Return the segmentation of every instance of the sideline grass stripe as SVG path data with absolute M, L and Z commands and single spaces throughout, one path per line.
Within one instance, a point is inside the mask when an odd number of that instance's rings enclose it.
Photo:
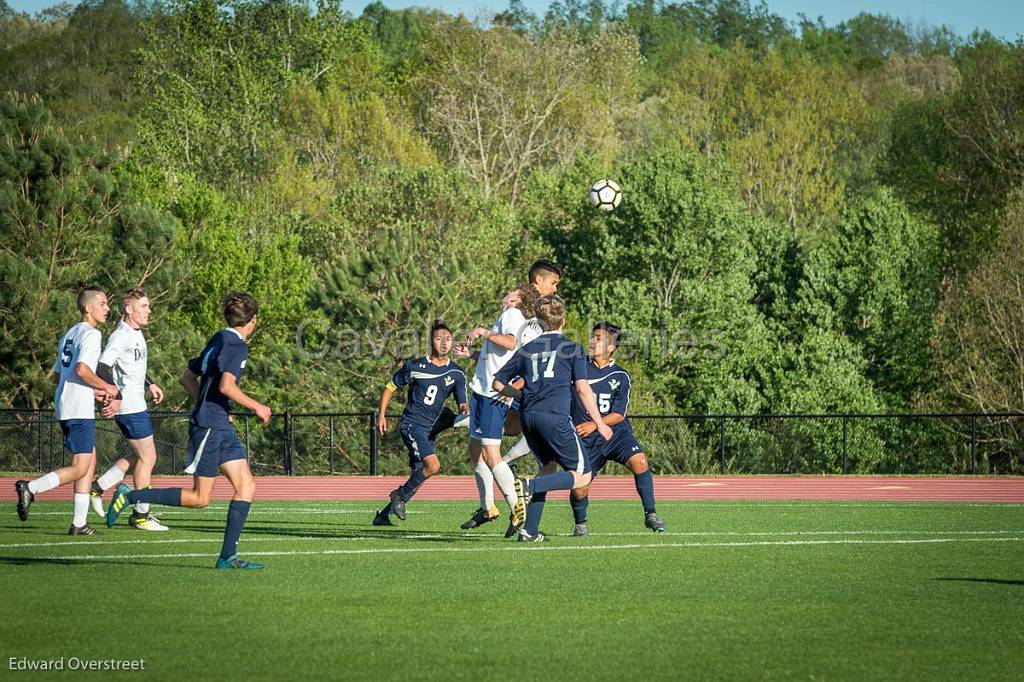
M 576 551 L 668 549 L 709 548 L 820 546 L 829 545 L 906 545 L 984 542 L 1024 542 L 1023 536 L 982 538 L 952 537 L 938 538 L 873 540 L 869 539 L 809 540 L 715 542 L 660 543 L 652 544 L 568 545 L 519 544 L 511 545 L 493 545 L 486 547 L 455 547 L 335 549 L 312 551 L 245 551 L 246 556 L 313 556 L 420 553 L 468 553 L 518 551 Z M 172 554 L 95 555 L 72 555 L 40 557 L 44 560 L 105 560 L 208 557 L 213 555 L 202 553 L 176 553 Z
M 1024 529 L 1008 530 L 979 530 L 963 531 L 907 530 L 779 531 L 754 531 L 750 532 L 730 531 L 669 532 L 655 535 L 649 532 L 621 532 L 591 533 L 590 537 L 761 537 L 818 536 L 901 535 L 941 535 L 956 536 L 1013 535 L 1017 534 L 1024 535 Z M 328 541 L 420 540 L 427 540 L 462 537 L 467 538 L 504 538 L 504 533 L 414 534 L 386 533 L 354 537 L 299 536 L 245 536 L 245 544 L 260 542 L 310 541 L 321 540 Z M 174 544 L 190 543 L 221 542 L 222 538 L 194 538 L 116 540 L 93 540 L 38 542 L 0 544 L 0 549 L 71 546 Z M 571 533 L 545 534 L 551 537 L 571 537 Z

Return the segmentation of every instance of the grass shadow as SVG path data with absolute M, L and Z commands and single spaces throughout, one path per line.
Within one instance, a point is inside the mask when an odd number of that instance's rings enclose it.
M 970 582 L 991 584 L 1013 586 L 1024 586 L 1024 580 L 1015 580 L 984 578 L 962 577 L 944 577 L 933 579 L 938 581 L 959 582 Z

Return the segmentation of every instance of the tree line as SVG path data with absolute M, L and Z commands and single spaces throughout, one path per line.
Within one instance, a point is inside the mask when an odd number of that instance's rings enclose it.
M 44 408 L 53 397 L 46 379 L 59 335 L 75 318 L 74 291 L 87 282 L 115 292 L 142 285 L 153 300 L 152 373 L 172 378 L 219 324 L 218 301 L 228 289 L 250 291 L 263 305 L 247 384 L 265 402 L 295 410 L 368 409 L 397 360 L 411 353 L 434 317 L 462 326 L 493 322 L 498 302 L 536 256 L 553 257 L 567 268 L 562 288 L 580 336 L 595 320 L 610 319 L 629 330 L 621 355 L 635 377 L 634 412 L 730 413 L 1021 410 L 1024 396 L 1024 44 L 866 13 L 834 26 L 810 17 L 792 23 L 747 0 L 607 3 L 557 0 L 539 17 L 515 0 L 494 16 L 468 18 L 425 9 L 389 10 L 377 1 L 356 14 L 333 0 L 186 0 L 58 4 L 32 17 L 0 3 L 0 322 L 0 405 Z M 616 180 L 625 192 L 622 206 L 605 215 L 586 203 L 588 185 L 605 176 Z M 1006 423 L 985 436 L 1019 450 L 1019 434 Z M 184 392 L 168 391 L 168 405 L 184 406 Z M 878 453 L 894 444 L 878 433 Z

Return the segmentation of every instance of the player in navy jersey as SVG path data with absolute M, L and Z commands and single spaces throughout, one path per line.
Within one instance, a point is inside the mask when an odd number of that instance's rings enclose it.
M 582 488 L 591 482 L 591 468 L 587 454 L 576 432 L 571 418 L 572 394 L 577 393 L 599 434 L 607 440 L 612 436 L 611 429 L 604 423 L 588 381 L 588 363 L 582 347 L 561 333 L 565 320 L 565 304 L 558 296 L 546 296 L 538 300 L 535 309 L 537 320 L 546 331 L 518 351 L 515 357 L 496 372 L 492 386 L 497 392 L 520 400 L 523 430 L 531 450 L 542 467 L 552 463 L 560 465 L 566 471 L 544 474 L 532 479 L 516 478 L 517 492 L 527 503 L 526 522 L 518 534 L 519 542 L 542 542 L 546 537 L 538 530 L 547 491 Z M 512 382 L 518 378 L 525 382 L 521 391 L 513 387 Z
M 524 522 L 524 506 L 519 503 L 515 487 L 515 476 L 507 461 L 503 459 L 500 450 L 503 435 L 518 435 L 521 431 L 510 400 L 497 394 L 492 387 L 494 373 L 510 360 L 521 346 L 537 337 L 542 332 L 535 320 L 527 318 L 524 302 L 534 294 L 539 296 L 555 294 L 562 274 L 561 268 L 550 260 L 538 260 L 531 266 L 527 283 L 510 293 L 503 301 L 503 311 L 492 327 L 477 326 L 455 350 L 458 357 L 473 357 L 477 362 L 471 385 L 473 395 L 471 400 L 469 453 L 479 494 L 480 506 L 461 527 L 466 530 L 497 519 L 500 514 L 494 505 L 493 486 L 496 481 L 511 510 L 510 521 L 506 536 L 514 535 Z M 522 455 L 529 451 L 521 439 L 511 449 Z M 471 353 L 469 349 L 478 338 L 485 339 L 480 351 Z
M 184 472 L 194 475 L 193 489 L 172 488 L 133 490 L 124 483 L 119 484 L 107 512 L 107 526 L 112 527 L 121 511 L 129 505 L 143 502 L 174 506 L 199 508 L 209 506 L 218 470 L 225 475 L 234 488 L 234 494 L 229 506 L 226 528 L 221 553 L 216 563 L 218 569 L 263 569 L 263 564 L 244 561 L 236 555 L 237 544 L 254 495 L 255 483 L 247 461 L 247 453 L 234 430 L 230 418 L 231 402 L 252 410 L 263 425 L 269 422 L 272 410 L 247 395 L 238 387 L 249 355 L 247 342 L 257 324 L 258 304 L 249 294 L 231 293 L 224 297 L 223 311 L 228 327 L 216 333 L 209 341 L 200 356 L 190 361 L 180 380 L 196 404 L 189 423 L 189 463 Z
M 392 525 L 389 515 L 394 514 L 400 521 L 406 518 L 405 506 L 426 479 L 436 474 L 441 469 L 435 442 L 438 432 L 438 423 L 448 396 L 453 394 L 461 414 L 468 414 L 465 373 L 448 356 L 452 343 L 452 330 L 440 319 L 431 326 L 431 351 L 429 355 L 407 361 L 384 388 L 380 399 L 378 415 L 378 430 L 382 436 L 387 430 L 387 408 L 395 392 L 403 386 L 408 386 L 407 402 L 400 420 L 400 434 L 409 454 L 410 476 L 404 484 L 390 493 L 390 503 L 374 515 L 374 526 Z
M 595 395 L 598 408 L 604 420 L 612 429 L 612 438 L 607 442 L 596 433 L 596 424 L 589 419 L 585 406 L 578 398 L 574 397 L 572 415 L 577 434 L 582 438 L 589 455 L 594 478 L 600 473 L 607 462 L 614 461 L 626 467 L 633 473 L 636 487 L 644 508 L 646 527 L 655 532 L 665 532 L 666 526 L 656 513 L 653 480 L 648 461 L 627 417 L 631 386 L 631 377 L 625 369 L 616 364 L 612 356 L 618 347 L 621 329 L 605 320 L 594 325 L 589 343 L 589 383 Z M 572 490 L 570 498 L 575 523 L 572 533 L 575 537 L 588 535 L 587 510 L 589 502 L 589 485 Z

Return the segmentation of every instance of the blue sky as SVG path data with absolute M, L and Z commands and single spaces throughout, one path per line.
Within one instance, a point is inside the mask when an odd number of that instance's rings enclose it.
M 768 0 L 767 5 L 772 12 L 794 21 L 801 12 L 812 18 L 822 16 L 830 26 L 862 12 L 883 13 L 900 19 L 937 25 L 945 24 L 961 35 L 968 35 L 975 29 L 986 29 L 1001 37 L 1014 40 L 1024 34 L 1024 0 L 984 0 L 971 2 L 959 0 Z M 386 6 L 397 8 L 415 5 L 440 8 L 450 13 L 477 14 L 486 9 L 503 9 L 507 4 L 507 0 L 447 0 L 443 2 L 435 0 L 383 0 Z M 15 10 L 33 12 L 55 3 L 51 0 L 6 0 Z M 533 11 L 541 15 L 548 5 L 548 0 L 525 0 L 525 4 Z M 343 6 L 357 15 L 369 0 L 345 1 Z

